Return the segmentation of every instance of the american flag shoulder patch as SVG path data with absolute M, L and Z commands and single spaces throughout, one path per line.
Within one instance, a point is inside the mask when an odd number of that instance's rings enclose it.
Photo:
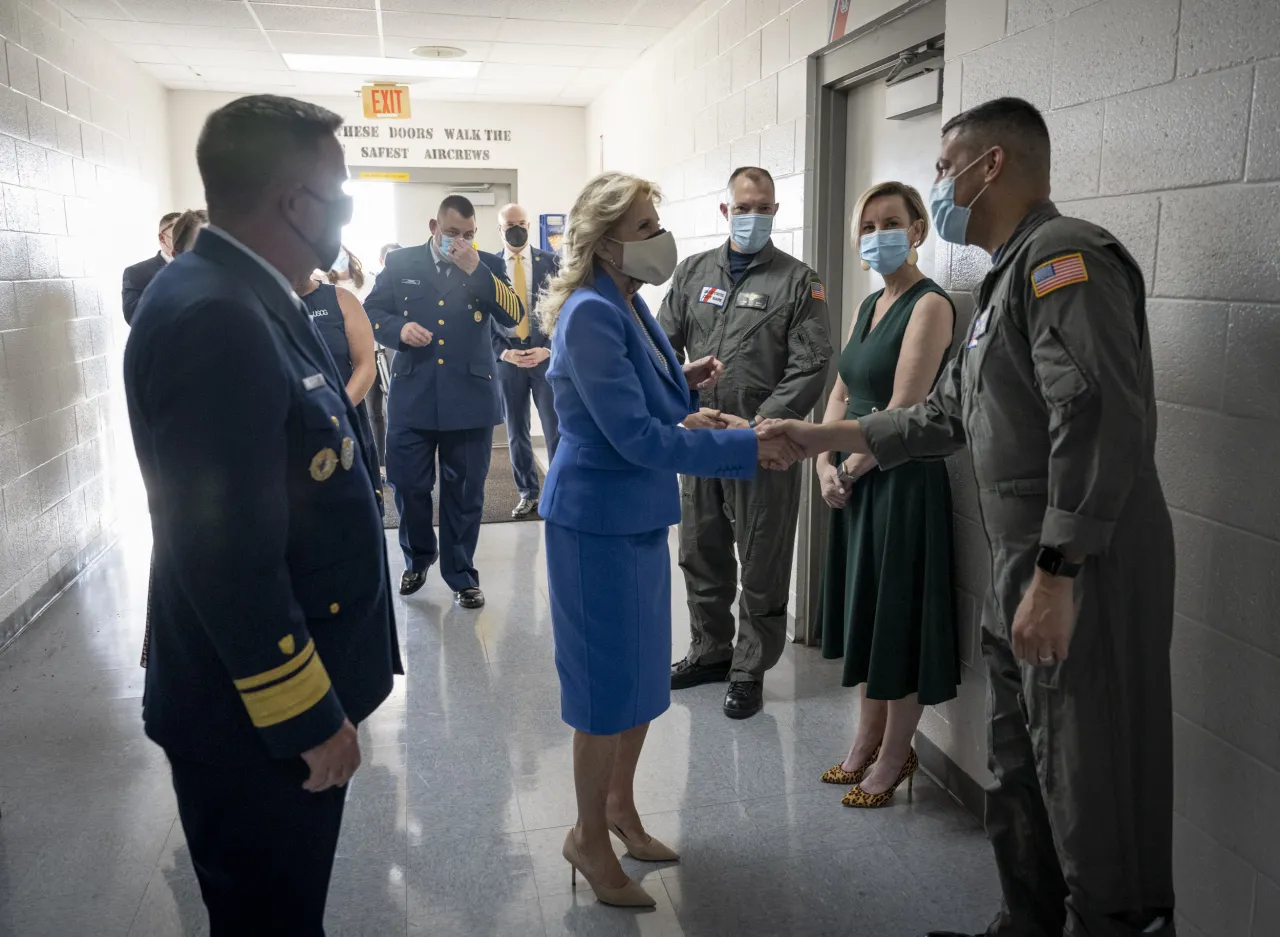
M 826 302 L 825 289 L 822 283 L 817 281 L 813 281 L 810 286 L 811 296 L 813 299 Z
M 1054 290 L 1071 284 L 1089 281 L 1089 276 L 1081 253 L 1074 253 L 1055 258 L 1037 266 L 1031 271 L 1031 281 L 1036 298 L 1042 298 Z

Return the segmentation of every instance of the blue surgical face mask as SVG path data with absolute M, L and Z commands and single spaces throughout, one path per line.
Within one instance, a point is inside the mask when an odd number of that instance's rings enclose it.
M 906 261 L 911 248 L 906 229 L 884 229 L 865 234 L 860 239 L 860 254 L 862 259 L 877 273 L 883 276 L 890 274 L 899 269 Z
M 455 239 L 454 237 L 445 235 L 442 233 L 440 237 L 439 251 L 442 259 L 449 263 L 449 251 L 452 244 Z
M 729 219 L 732 240 L 742 252 L 750 254 L 758 253 L 770 239 L 774 221 L 773 214 L 732 214 Z
M 332 267 L 332 271 L 340 276 L 345 275 L 349 269 L 349 256 L 344 248 L 340 252 Z
M 933 185 L 930 195 L 930 214 L 939 237 L 944 241 L 958 245 L 965 245 L 967 228 L 971 214 L 971 209 L 978 199 L 987 189 L 985 185 L 967 206 L 956 206 L 954 199 L 955 180 L 981 161 L 990 152 L 990 148 L 953 176 L 940 179 Z

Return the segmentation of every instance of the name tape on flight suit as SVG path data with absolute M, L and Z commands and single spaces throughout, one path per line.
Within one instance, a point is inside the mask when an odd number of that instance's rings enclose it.
M 767 308 L 769 299 L 768 295 L 756 293 L 744 293 L 739 295 L 736 301 L 736 307 L 763 310 Z
M 700 299 L 700 303 L 708 303 L 717 306 L 723 306 L 727 298 L 727 292 L 723 289 L 709 286 L 701 288 Z

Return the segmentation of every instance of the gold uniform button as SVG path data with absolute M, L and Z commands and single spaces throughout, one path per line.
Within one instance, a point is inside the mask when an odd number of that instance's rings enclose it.
M 438 320 L 438 324 L 443 325 L 445 324 L 445 320 Z
M 375 330 L 376 329 L 380 328 L 379 324 L 375 323 L 374 326 Z
M 439 339 L 438 342 L 439 345 L 443 345 L 444 344 L 444 340 L 443 339 Z
M 330 613 L 335 615 L 339 613 L 340 609 L 340 604 L 335 602 L 330 605 L 329 608 Z
M 443 359 L 438 359 L 438 364 L 442 364 L 444 363 Z
M 332 423 L 337 428 L 340 424 L 338 417 L 334 415 L 330 415 L 330 419 Z
M 440 300 L 438 304 L 439 306 L 443 306 L 445 305 L 445 301 L 444 300 Z

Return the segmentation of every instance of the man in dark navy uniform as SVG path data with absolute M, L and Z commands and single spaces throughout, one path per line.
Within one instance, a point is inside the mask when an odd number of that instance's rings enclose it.
M 549 457 L 554 457 L 559 437 L 553 394 L 546 377 L 550 358 L 550 339 L 541 331 L 532 315 L 538 294 L 559 271 L 559 260 L 556 254 L 534 249 L 529 243 L 530 226 L 527 212 L 520 204 L 510 203 L 499 211 L 499 230 L 504 242 L 503 257 L 505 271 L 528 314 L 517 328 L 493 327 L 493 342 L 510 458 L 520 501 L 512 513 L 513 518 L 522 519 L 533 515 L 538 505 L 540 487 L 530 431 L 530 400 L 536 405 Z
M 483 512 L 485 481 L 490 464 L 493 426 L 502 421 L 490 322 L 514 328 L 525 318 L 523 303 L 508 283 L 501 257 L 477 251 L 473 245 L 477 227 L 474 208 L 467 198 L 455 195 L 445 198 L 430 225 L 432 238 L 424 245 L 391 252 L 365 305 L 379 343 L 395 350 L 387 431 L 387 471 L 400 517 L 399 540 L 406 562 L 399 593 L 410 596 L 423 586 L 428 568 L 439 558 L 442 576 L 461 607 L 478 608 L 485 604 L 473 560 Z M 433 503 L 437 455 L 440 468 L 440 540 L 434 532 Z
M 290 282 L 333 264 L 351 209 L 336 113 L 292 99 L 262 95 L 237 99 L 209 116 L 196 149 L 211 221 L 194 246 L 159 273 L 139 305 L 125 352 L 125 387 L 135 447 L 148 493 L 154 538 L 148 663 L 143 706 L 146 732 L 169 757 L 180 816 L 214 937 L 319 937 L 348 781 L 361 762 L 356 727 L 389 695 L 399 663 L 377 489 L 377 461 L 361 443 L 357 412 Z

